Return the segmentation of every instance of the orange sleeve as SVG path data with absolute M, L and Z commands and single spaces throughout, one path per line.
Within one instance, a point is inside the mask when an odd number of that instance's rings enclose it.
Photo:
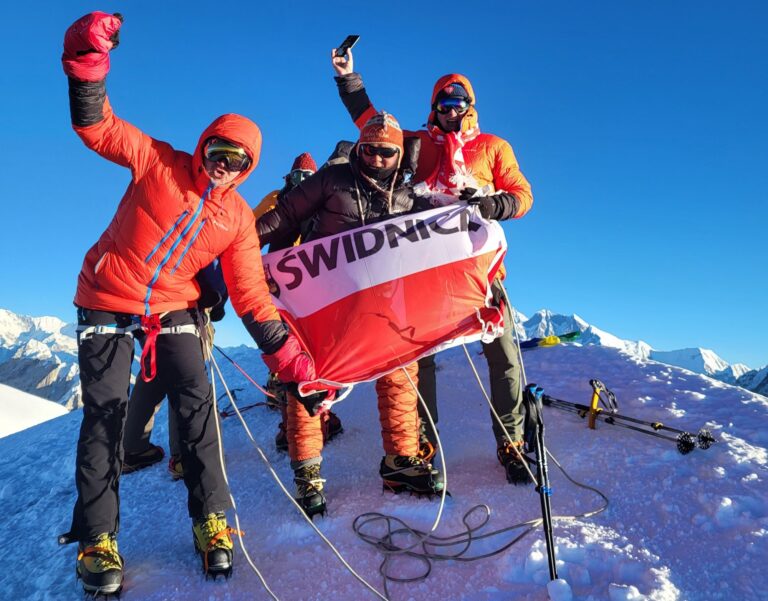
M 173 152 L 172 148 L 168 144 L 153 139 L 134 126 L 115 115 L 107 97 L 103 106 L 103 119 L 94 125 L 72 127 L 88 148 L 93 150 L 103 157 L 117 164 L 131 169 L 134 181 L 138 181 L 159 158 L 162 151 Z
M 259 218 L 277 205 L 279 190 L 274 190 L 266 195 L 252 211 L 255 221 L 258 221 Z
M 240 199 L 242 208 L 240 222 L 235 239 L 220 256 L 224 277 L 232 304 L 238 316 L 242 317 L 250 312 L 255 322 L 261 322 L 281 319 L 273 303 L 265 280 L 258 237 L 252 212 L 243 199 Z
M 512 218 L 520 218 L 529 211 L 533 203 L 533 198 L 530 184 L 520 170 L 518 163 L 511 145 L 501 139 L 495 150 L 495 156 L 493 166 L 493 184 L 497 191 L 503 191 L 513 194 L 520 204 L 517 213 Z

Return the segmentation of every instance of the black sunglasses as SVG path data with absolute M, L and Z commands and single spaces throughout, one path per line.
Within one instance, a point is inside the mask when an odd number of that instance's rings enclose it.
M 367 144 L 365 144 L 360 146 L 362 151 L 366 156 L 372 157 L 377 155 L 383 158 L 391 158 L 399 152 L 398 148 L 387 146 L 386 147 L 374 146 Z

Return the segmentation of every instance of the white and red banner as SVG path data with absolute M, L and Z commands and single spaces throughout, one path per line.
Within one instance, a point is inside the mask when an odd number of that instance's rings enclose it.
M 263 256 L 265 275 L 278 310 L 314 360 L 319 382 L 342 386 L 375 379 L 424 356 L 461 343 L 482 339 L 489 341 L 503 332 L 501 314 L 491 303 L 490 285 L 502 263 L 507 246 L 501 225 L 483 219 L 474 207 L 454 205 L 413 214 L 403 215 Z

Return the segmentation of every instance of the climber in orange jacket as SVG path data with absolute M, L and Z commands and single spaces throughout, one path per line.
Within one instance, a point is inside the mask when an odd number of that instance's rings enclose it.
M 119 523 L 119 479 L 123 458 L 122 437 L 136 335 L 143 344 L 142 377 L 161 379 L 176 417 L 195 546 L 207 574 L 231 573 L 233 546 L 224 511 L 230 507 L 229 491 L 220 462 L 210 383 L 206 374 L 200 318 L 196 308 L 200 290 L 194 275 L 219 256 L 231 302 L 258 345 L 269 368 L 283 380 L 296 382 L 314 378 L 314 366 L 273 307 L 263 273 L 253 214 L 236 189 L 257 166 L 261 144 L 261 131 L 251 120 L 236 114 L 221 115 L 203 132 L 192 154 L 176 150 L 170 144 L 154 139 L 115 115 L 107 98 L 105 81 L 109 68 L 109 53 L 117 44 L 123 16 L 94 12 L 76 21 L 65 34 L 62 64 L 68 77 L 72 126 L 85 145 L 105 158 L 131 170 L 131 181 L 109 226 L 85 257 L 74 301 L 78 309 L 78 340 L 83 412 L 76 462 L 77 499 L 70 532 L 60 540 L 80 543 L 76 569 L 87 594 L 113 594 L 122 588 L 123 566 L 116 539 Z
M 484 218 L 495 220 L 519 219 L 530 210 L 533 200 L 530 184 L 521 172 L 511 145 L 500 137 L 480 131 L 475 93 L 468 78 L 459 74 L 448 74 L 438 79 L 433 88 L 426 130 L 404 131 L 405 138 L 418 137 L 421 148 L 414 178 L 416 194 L 433 206 L 465 201 L 476 205 Z M 482 348 L 488 362 L 492 404 L 504 427 L 492 416 L 492 427 L 497 447 L 497 456 L 504 469 L 508 481 L 517 484 L 529 483 L 530 477 L 519 452 L 523 445 L 522 375 L 517 346 L 511 330 L 514 326 L 510 310 L 504 302 L 504 335 Z M 348 50 L 345 57 L 337 57 L 334 49 L 331 55 L 340 97 L 359 129 L 376 110 L 369 98 L 360 75 L 354 71 L 352 50 Z M 435 422 L 438 422 L 434 355 L 419 360 L 419 389 Z M 419 404 L 422 427 L 422 455 L 429 458 L 435 453 L 436 437 L 427 420 L 423 407 Z M 497 305 L 506 298 L 500 278 L 493 281 L 492 292 Z

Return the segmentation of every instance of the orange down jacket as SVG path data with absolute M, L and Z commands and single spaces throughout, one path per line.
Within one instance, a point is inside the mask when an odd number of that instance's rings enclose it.
M 491 183 L 496 191 L 503 191 L 513 194 L 519 202 L 519 208 L 512 218 L 520 218 L 530 210 L 533 200 L 530 184 L 521 172 L 513 150 L 510 144 L 498 136 L 481 132 L 475 138 L 468 141 L 462 150 L 468 169 L 481 187 Z M 359 74 L 354 73 L 337 78 L 341 96 L 356 125 L 361 129 L 376 112 L 365 91 Z M 404 136 L 418 136 L 421 141 L 419 159 L 414 181 L 430 181 L 441 167 L 441 162 L 446 159 L 443 145 L 437 143 L 428 130 L 409 131 L 404 129 Z M 472 105 L 462 121 L 462 131 L 466 132 L 478 126 L 478 116 L 474 104 L 476 100 L 471 83 L 465 76 L 458 74 L 449 74 L 438 79 L 434 86 L 431 101 L 432 107 L 440 90 L 450 83 L 461 83 L 472 97 Z M 436 118 L 433 110 L 428 117 L 428 128 L 436 128 Z
M 167 143 L 153 139 L 114 114 L 107 99 L 102 108 L 103 119 L 92 125 L 73 127 L 85 145 L 105 158 L 131 170 L 132 179 L 109 226 L 87 253 L 79 276 L 75 304 L 86 308 L 139 315 L 151 315 L 195 306 L 201 292 L 194 275 L 219 256 L 232 304 L 240 318 L 249 313 L 258 322 L 280 319 L 271 301 L 263 273 L 259 243 L 251 210 L 235 188 L 245 180 L 257 164 L 261 146 L 261 131 L 252 121 L 239 115 L 229 114 L 219 117 L 203 132 L 192 155 L 174 149 Z M 222 137 L 245 149 L 253 161 L 229 186 L 209 188 L 210 180 L 203 167 L 201 149 L 205 140 L 213 136 Z

